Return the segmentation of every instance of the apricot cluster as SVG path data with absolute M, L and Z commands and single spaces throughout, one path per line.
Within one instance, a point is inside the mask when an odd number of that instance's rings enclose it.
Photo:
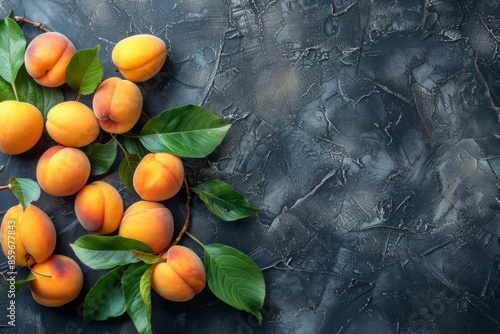
M 203 263 L 196 253 L 182 245 L 171 246 L 174 232 L 174 219 L 170 210 L 160 202 L 170 199 L 178 193 L 184 183 L 184 167 L 180 157 L 169 153 L 149 153 L 141 161 L 133 174 L 133 186 L 140 199 L 125 209 L 119 190 L 105 181 L 89 182 L 91 167 L 89 159 L 82 149 L 98 139 L 102 131 L 111 134 L 125 134 L 135 126 L 141 115 L 144 101 L 138 83 L 148 80 L 159 72 L 167 59 L 167 47 L 161 39 L 152 35 L 142 34 L 122 39 L 112 50 L 112 60 L 122 77 L 110 77 L 100 83 L 94 93 L 91 107 L 79 101 L 63 101 L 49 109 L 44 122 L 41 111 L 31 104 L 15 101 L 0 102 L 0 123 L 6 126 L 0 133 L 0 152 L 10 155 L 21 154 L 33 148 L 41 138 L 44 128 L 55 144 L 43 152 L 36 165 L 36 179 L 42 190 L 50 195 L 58 197 L 74 196 L 74 208 L 76 217 L 82 227 L 90 233 L 105 235 L 116 233 L 120 236 L 139 240 L 149 245 L 153 252 L 160 255 L 163 261 L 154 265 L 151 280 L 152 287 L 160 296 L 173 301 L 187 301 L 204 288 L 206 283 L 205 270 Z M 56 244 L 56 231 L 51 219 L 41 210 L 31 203 L 25 211 L 20 205 L 8 210 L 2 222 L 2 249 L 7 256 L 9 233 L 15 233 L 18 242 L 14 260 L 16 265 L 30 266 L 37 276 L 29 285 L 33 298 L 42 305 L 53 307 L 64 305 L 78 297 L 83 285 L 83 275 L 78 263 L 66 256 L 53 254 Z M 28 74 L 39 84 L 46 87 L 58 87 L 66 83 L 66 69 L 77 50 L 71 41 L 61 33 L 46 32 L 33 39 L 27 47 L 24 60 Z

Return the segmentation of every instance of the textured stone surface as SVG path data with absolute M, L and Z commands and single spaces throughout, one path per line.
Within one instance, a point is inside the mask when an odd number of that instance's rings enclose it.
M 162 333 L 500 333 L 500 233 L 498 177 L 500 170 L 497 108 L 500 104 L 500 3 L 495 0 L 280 1 L 242 0 L 33 1 L 7 0 L 0 4 L 2 18 L 11 10 L 67 35 L 79 49 L 99 45 L 106 76 L 116 75 L 109 57 L 114 44 L 123 37 L 139 33 L 152 33 L 167 41 L 170 54 L 164 70 L 153 79 L 139 85 L 145 97 L 145 111 L 152 116 L 170 108 L 190 103 L 204 106 L 233 125 L 221 147 L 206 159 L 185 161 L 191 183 L 219 177 L 245 194 L 253 205 L 264 209 L 259 215 L 236 223 L 223 223 L 209 214 L 198 200 L 193 201 L 191 231 L 204 243 L 217 242 L 228 244 L 250 255 L 263 269 L 268 288 L 261 327 L 249 316 L 221 303 L 207 289 L 190 303 L 173 304 L 153 297 L 153 332 Z M 104 322 L 81 320 L 82 297 L 62 309 L 46 309 L 34 303 L 26 288 L 17 295 L 16 329 L 4 328 L 6 333 L 132 333 L 133 325 L 126 316 Z M 45 195 L 38 202 L 55 221 L 59 239 L 56 252 L 72 255 L 69 243 L 85 233 L 75 218 L 71 198 L 55 199 Z M 12 158 L 0 155 L 0 184 L 5 184 L 10 176 L 34 178 L 34 167 L 43 142 L 32 153 Z M 138 199 L 122 185 L 115 171 L 104 178 L 119 188 L 127 205 Z M 0 213 L 17 202 L 12 195 L 1 192 Z M 183 214 L 183 202 L 168 202 L 181 225 Z M 6 311 L 6 284 L 0 285 L 0 316 Z M 87 292 L 100 273 L 85 269 Z M 40 32 L 27 24 L 22 28 L 29 39 Z M 0 266 L 3 271 L 7 260 L 0 258 Z

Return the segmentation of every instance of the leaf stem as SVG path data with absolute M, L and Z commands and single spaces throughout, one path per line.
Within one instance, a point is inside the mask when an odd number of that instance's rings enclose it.
M 24 17 L 18 16 L 14 16 L 14 20 L 17 22 L 22 22 L 27 23 L 35 27 L 40 29 L 45 32 L 50 32 L 51 30 L 47 28 L 46 27 L 43 23 L 33 21 L 28 19 Z
M 128 153 L 124 147 L 123 147 L 114 134 L 110 134 L 112 138 L 116 141 L 117 144 L 126 156 L 127 152 Z
M 11 85 L 15 96 L 16 100 L 19 101 L 19 98 L 16 87 L 14 81 Z
M 2 190 L 11 189 L 11 185 L 9 183 L 8 185 L 0 186 L 0 192 Z
M 75 99 L 75 101 L 79 101 L 81 97 L 81 93 L 78 93 Z
M 186 190 L 186 216 L 184 224 L 182 229 L 179 233 L 175 240 L 167 247 L 167 249 L 175 245 L 180 241 L 184 234 L 190 233 L 188 232 L 187 232 L 190 222 L 190 202 L 191 198 L 190 191 L 187 180 L 187 176 L 184 176 L 184 182 Z
M 185 234 L 197 243 L 204 249 L 205 249 L 205 245 L 199 240 L 190 233 L 187 231 L 186 230 Z

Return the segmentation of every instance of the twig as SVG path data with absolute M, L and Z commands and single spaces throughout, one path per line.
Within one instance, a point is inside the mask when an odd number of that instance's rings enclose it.
M 177 237 L 167 248 L 167 249 L 175 245 L 180 241 L 183 236 L 187 231 L 190 223 L 190 201 L 191 199 L 189 187 L 188 185 L 186 175 L 184 178 L 184 182 L 186 189 L 186 216 L 183 228 L 182 229 L 179 233 Z
M 0 192 L 2 190 L 6 190 L 11 188 L 11 186 L 9 183 L 8 185 L 0 186 Z
M 30 24 L 35 27 L 45 32 L 50 32 L 51 30 L 47 28 L 46 27 L 43 23 L 33 21 L 24 17 L 19 16 L 15 16 L 14 19 L 17 22 L 21 22 L 25 23 Z

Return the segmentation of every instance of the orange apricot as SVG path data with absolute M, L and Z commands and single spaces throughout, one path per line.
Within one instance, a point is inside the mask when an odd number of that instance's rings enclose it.
M 145 156 L 138 165 L 133 176 L 133 186 L 138 195 L 144 200 L 153 201 L 164 201 L 176 195 L 182 186 L 184 178 L 184 169 L 182 161 L 180 157 L 169 153 L 160 152 L 158 153 L 150 153 Z
M 1 225 L 1 243 L 2 249 L 9 262 L 14 261 L 16 266 L 30 266 L 37 262 L 43 262 L 54 252 L 56 244 L 56 230 L 52 221 L 45 212 L 33 204 L 29 205 L 25 211 L 20 204 L 10 208 L 4 215 Z
M 0 152 L 9 155 L 15 155 L 23 153 L 29 150 L 38 142 L 42 135 L 44 126 L 43 116 L 38 108 L 31 104 L 24 102 L 10 100 L 0 102 L 0 123 L 2 128 L 0 132 Z

